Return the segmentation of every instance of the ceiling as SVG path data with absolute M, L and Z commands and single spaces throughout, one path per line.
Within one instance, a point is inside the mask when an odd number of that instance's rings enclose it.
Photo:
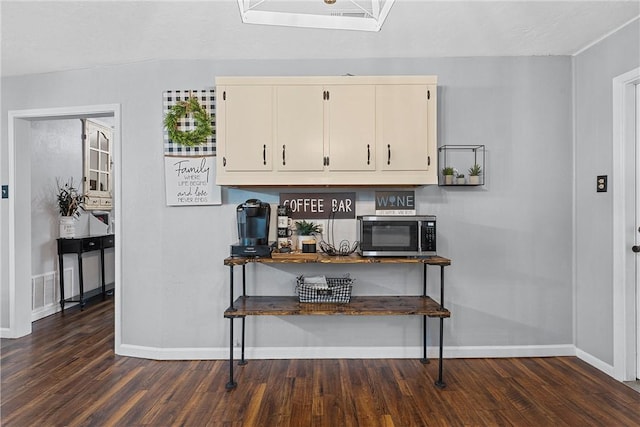
M 574 55 L 640 15 L 640 0 L 618 1 L 436 1 L 396 0 L 380 32 L 349 31 L 242 24 L 237 0 L 196 1 L 19 1 L 1 0 L 1 76 L 21 75 L 163 59 L 301 59 L 494 56 Z

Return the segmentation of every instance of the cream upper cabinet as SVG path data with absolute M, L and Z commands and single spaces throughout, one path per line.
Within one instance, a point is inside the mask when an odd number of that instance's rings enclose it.
M 330 86 L 308 85 L 285 85 L 276 87 L 276 121 L 274 157 L 277 171 L 362 171 L 375 169 L 375 87 L 371 85 L 336 85 Z
M 414 185 L 437 184 L 436 100 L 437 80 L 436 76 L 330 76 L 322 77 L 216 77 L 217 97 L 217 184 L 238 186 L 393 185 Z
M 385 171 L 428 171 L 435 165 L 437 149 L 435 142 L 435 98 L 435 88 L 427 85 L 411 85 L 400 84 L 396 85 L 381 85 L 376 87 L 376 132 L 379 169 Z
M 89 119 L 82 119 L 83 126 L 84 176 L 84 192 L 87 196 L 85 200 L 85 209 L 96 210 L 111 210 L 112 206 L 112 178 L 111 174 L 112 152 L 112 129 L 108 126 Z
M 216 112 L 218 170 L 222 169 L 231 172 L 258 171 L 270 171 L 272 167 L 273 115 L 273 87 L 262 85 L 234 85 L 219 88 Z
M 334 85 L 325 87 L 326 93 L 325 107 L 327 168 L 332 171 L 371 171 L 375 169 L 375 85 Z
M 323 93 L 323 86 L 309 85 L 283 85 L 275 87 L 276 97 L 275 161 L 277 170 L 284 171 L 324 171 L 324 150 Z

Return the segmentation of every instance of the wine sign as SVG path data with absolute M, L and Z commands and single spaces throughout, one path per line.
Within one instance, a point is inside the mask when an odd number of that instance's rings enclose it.
M 215 156 L 193 157 L 179 157 L 165 156 L 165 172 L 166 198 L 168 206 L 203 205 L 221 205 L 221 187 L 215 185 L 216 167 Z
M 415 191 L 375 191 L 375 209 L 376 215 L 416 215 L 415 196 Z

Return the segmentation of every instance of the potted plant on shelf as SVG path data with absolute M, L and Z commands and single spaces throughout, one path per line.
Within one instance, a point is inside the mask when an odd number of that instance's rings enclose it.
M 480 183 L 480 176 L 482 172 L 481 166 L 476 163 L 468 170 L 469 174 L 469 184 L 472 185 L 479 185 Z
M 304 220 L 300 221 L 296 221 L 295 225 L 297 237 L 297 247 L 300 252 L 303 246 L 303 242 L 306 241 L 313 240 L 314 244 L 316 241 L 315 234 L 321 233 L 321 229 L 319 225 L 313 222 L 308 222 Z
M 57 203 L 60 216 L 59 225 L 60 237 L 63 238 L 75 237 L 75 221 L 80 215 L 80 210 L 84 210 L 84 203 L 87 196 L 79 192 L 79 191 L 74 185 L 72 177 L 67 182 L 61 185 L 60 180 L 56 179 L 57 189 Z
M 465 178 L 464 174 L 459 173 L 456 177 L 456 184 L 460 185 L 464 185 L 465 183 Z
M 443 168 L 442 173 L 445 181 L 445 185 L 450 185 L 453 183 L 454 169 L 453 167 L 448 166 Z

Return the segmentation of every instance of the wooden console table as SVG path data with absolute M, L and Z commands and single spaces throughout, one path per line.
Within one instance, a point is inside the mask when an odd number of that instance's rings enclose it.
M 224 259 L 224 264 L 230 267 L 230 306 L 224 311 L 224 317 L 230 319 L 229 364 L 229 381 L 226 385 L 227 391 L 235 388 L 237 384 L 234 380 L 233 370 L 234 318 L 242 318 L 241 357 L 238 365 L 246 365 L 245 352 L 245 316 L 270 315 L 276 316 L 293 315 L 422 315 L 423 349 L 422 363 L 429 363 L 427 356 L 427 317 L 435 317 L 440 319 L 439 339 L 439 363 L 438 378 L 434 385 L 443 389 L 446 385 L 443 380 L 443 319 L 450 317 L 450 312 L 443 306 L 444 298 L 444 267 L 451 264 L 451 260 L 438 256 L 423 258 L 379 258 L 354 256 L 330 256 L 322 255 L 308 256 L 306 253 L 304 257 L 282 256 L 271 258 L 252 258 L 232 257 Z M 422 295 L 416 296 L 352 296 L 349 303 L 300 303 L 297 296 L 248 296 L 246 292 L 245 267 L 249 263 L 272 264 L 295 263 L 350 264 L 423 264 L 423 284 Z M 429 265 L 440 266 L 440 303 L 427 296 L 427 269 Z M 234 300 L 234 266 L 242 266 L 242 295 Z
M 74 302 L 78 302 L 83 310 L 86 301 L 83 282 L 83 266 L 82 257 L 83 253 L 100 250 L 101 282 L 101 289 L 103 300 L 106 296 L 105 270 L 104 267 L 104 249 L 110 248 L 114 247 L 115 237 L 112 233 L 107 235 L 90 236 L 67 238 L 61 238 L 57 239 L 58 256 L 60 275 L 60 302 L 61 310 L 64 311 L 65 303 Z M 80 289 L 79 299 L 65 299 L 64 286 L 64 271 L 63 254 L 77 254 L 79 277 L 79 291 Z

